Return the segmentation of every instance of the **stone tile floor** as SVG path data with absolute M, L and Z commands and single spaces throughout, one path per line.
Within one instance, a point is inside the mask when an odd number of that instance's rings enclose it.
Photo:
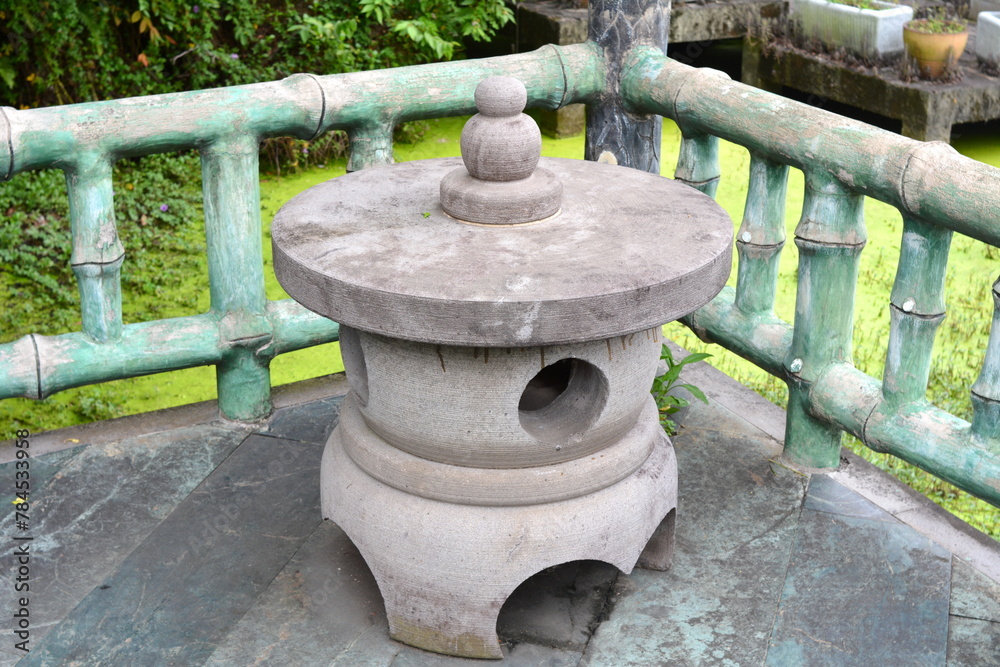
M 437 656 L 389 640 L 381 594 L 359 554 L 337 526 L 320 518 L 317 472 L 323 445 L 336 420 L 343 381 L 277 410 L 265 425 L 251 426 L 211 421 L 211 408 L 200 406 L 34 437 L 28 530 L 15 531 L 11 503 L 3 503 L 5 580 L 0 591 L 0 663 L 30 665 L 239 665 L 450 666 L 483 662 Z M 706 366 L 691 371 L 713 399 L 711 406 L 697 404 L 679 416 L 682 428 L 673 441 L 678 455 L 680 493 L 674 566 L 667 572 L 635 570 L 627 576 L 599 562 L 576 562 L 542 572 L 525 582 L 506 603 L 497 626 L 508 665 L 1000 665 L 1000 546 L 851 455 L 836 473 L 808 475 L 780 461 L 781 411 Z M 30 654 L 15 650 L 14 611 L 15 534 L 30 536 Z M 0 478 L 13 489 L 12 451 L 0 449 Z

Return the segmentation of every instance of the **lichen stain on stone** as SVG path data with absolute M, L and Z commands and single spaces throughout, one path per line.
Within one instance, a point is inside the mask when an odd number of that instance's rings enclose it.
M 499 659 L 503 657 L 498 640 L 495 636 L 490 644 L 481 637 L 469 632 L 461 633 L 453 636 L 439 630 L 410 623 L 400 616 L 392 615 L 389 619 L 390 635 L 393 639 L 428 650 L 449 655 L 464 657 L 490 659 Z

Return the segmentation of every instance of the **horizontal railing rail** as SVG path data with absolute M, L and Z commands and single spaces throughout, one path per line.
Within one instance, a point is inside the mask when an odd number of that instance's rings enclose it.
M 677 121 L 683 136 L 676 177 L 712 195 L 719 180 L 718 137 L 746 147 L 751 153 L 750 179 L 744 217 L 737 233 L 739 264 L 736 289 L 727 288 L 712 302 L 684 320 L 704 340 L 721 344 L 788 383 L 785 454 L 795 462 L 820 469 L 838 466 L 842 431 L 849 432 L 871 449 L 904 459 L 994 504 L 1000 506 L 1000 280 L 993 284 L 993 321 L 982 369 L 970 392 L 974 419 L 969 423 L 927 402 L 926 393 L 935 333 L 945 314 L 944 279 L 952 233 L 957 232 L 1000 248 L 1000 170 L 962 156 L 947 144 L 920 142 L 734 82 L 720 72 L 689 67 L 670 60 L 653 48 L 636 48 L 624 70 L 620 90 L 627 107 L 635 112 L 660 114 Z M 863 195 L 891 204 L 901 212 L 904 221 L 898 270 L 890 297 L 890 337 L 881 382 L 853 367 L 851 351 L 859 257 L 866 242 Z M 774 315 L 778 261 L 785 238 L 785 196 L 789 166 L 803 170 L 805 177 L 804 206 L 794 239 L 799 251 L 798 284 L 794 326 Z
M 403 121 L 474 113 L 473 93 L 476 83 L 487 76 L 506 73 L 525 82 L 531 106 L 553 109 L 566 104 L 587 101 L 603 90 L 605 79 L 601 51 L 591 43 L 566 47 L 548 46 L 531 53 L 506 57 L 329 76 L 297 75 L 272 83 L 28 110 L 0 109 L 0 175 L 5 180 L 30 169 L 61 168 L 67 176 L 73 244 L 70 262 L 78 281 L 83 331 L 54 336 L 29 335 L 0 347 L 0 399 L 18 396 L 38 399 L 82 385 L 210 364 L 216 365 L 219 405 L 222 416 L 236 420 L 257 420 L 271 412 L 269 362 L 279 354 L 338 339 L 338 326 L 289 300 L 269 301 L 265 299 L 258 166 L 261 139 L 284 135 L 308 140 L 330 130 L 347 130 L 351 145 L 350 170 L 391 163 L 393 126 Z M 211 310 L 207 313 L 159 321 L 127 324 L 122 322 L 121 271 L 126 252 L 118 236 L 113 204 L 112 165 L 119 158 L 190 149 L 201 151 Z

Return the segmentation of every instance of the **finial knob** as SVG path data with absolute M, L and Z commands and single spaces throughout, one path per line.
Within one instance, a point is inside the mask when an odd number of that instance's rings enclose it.
M 527 92 L 523 83 L 518 79 L 507 76 L 495 76 L 483 80 L 477 87 L 474 94 L 475 104 L 480 114 L 491 117 L 507 117 L 520 115 L 527 103 Z
M 523 83 L 512 77 L 498 76 L 485 79 L 476 87 L 475 100 L 479 112 L 466 123 L 461 136 L 461 148 L 465 169 L 459 168 L 446 175 L 441 184 L 441 204 L 446 213 L 460 220 L 485 224 L 516 224 L 541 220 L 557 213 L 561 205 L 562 184 L 549 170 L 538 168 L 541 149 L 541 135 L 535 122 L 522 112 L 527 101 L 527 92 Z

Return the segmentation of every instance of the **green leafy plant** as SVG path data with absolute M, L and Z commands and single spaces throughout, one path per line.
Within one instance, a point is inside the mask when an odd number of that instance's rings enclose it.
M 687 399 L 672 393 L 676 388 L 684 388 L 694 397 L 708 405 L 707 398 L 702 390 L 692 384 L 679 382 L 681 373 L 685 365 L 696 363 L 712 356 L 707 353 L 693 353 L 676 362 L 669 348 L 664 344 L 661 354 L 661 360 L 666 364 L 666 370 L 654 379 L 651 391 L 658 406 L 661 424 L 668 435 L 674 435 L 677 431 L 677 425 L 669 416 L 691 403 Z
M 965 20 L 950 7 L 941 6 L 939 7 L 921 7 L 916 10 L 916 18 L 905 25 L 908 29 L 923 33 L 934 34 L 956 34 L 966 31 L 968 27 Z
M 875 0 L 831 0 L 832 2 L 861 9 L 877 10 L 886 9 L 887 7 L 883 6 L 883 3 L 878 2 Z
M 967 27 L 964 21 L 950 20 L 938 18 L 926 18 L 911 21 L 905 25 L 910 29 L 919 32 L 931 34 L 957 34 L 966 31 Z
M 460 55 L 464 40 L 486 41 L 515 16 L 504 0 L 109 0 L 42 0 L 37 3 L 10 3 L 0 10 L 0 21 L 5 27 L 0 43 L 0 103 L 17 107 L 44 106 L 235 85 L 279 79 L 297 72 L 332 74 L 447 60 Z

